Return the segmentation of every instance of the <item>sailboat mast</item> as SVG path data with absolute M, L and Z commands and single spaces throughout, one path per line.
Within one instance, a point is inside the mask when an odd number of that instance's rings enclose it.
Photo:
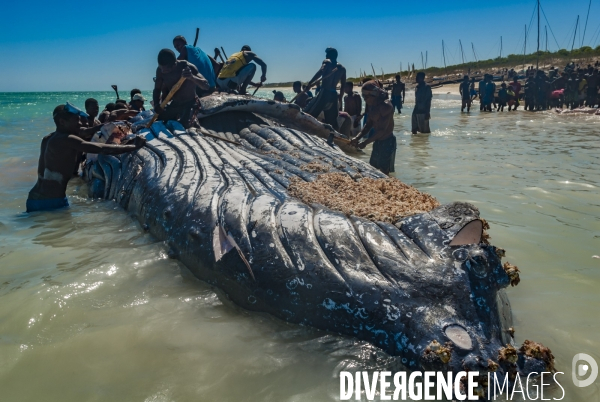
M 539 58 L 540 38 L 540 0 L 538 0 L 537 3 L 537 14 L 538 14 L 537 18 L 538 22 L 537 26 L 538 30 L 537 35 L 537 43 L 536 62 L 536 70 L 540 69 L 539 68 Z
M 527 37 L 527 25 L 525 25 L 525 30 L 524 28 L 525 36 L 524 49 L 523 56 L 524 54 L 523 65 L 523 70 L 525 70 L 525 57 L 526 53 Z
M 591 7 L 591 0 L 589 2 L 588 10 L 586 18 L 586 22 L 585 25 L 582 39 L 581 44 L 581 48 L 583 45 L 587 28 L 588 18 L 589 20 L 589 15 Z
M 571 51 L 573 50 L 576 37 L 577 30 L 578 26 L 579 19 L 579 15 L 578 14 L 577 18 L 575 30 L 573 39 Z
M 444 42 L 442 39 L 442 46 L 443 54 L 444 64 L 446 76 L 447 78 L 447 71 L 445 55 L 445 49 Z

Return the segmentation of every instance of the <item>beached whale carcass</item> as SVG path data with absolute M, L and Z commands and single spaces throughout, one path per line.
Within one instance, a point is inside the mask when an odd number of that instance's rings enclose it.
M 414 370 L 480 371 L 482 379 L 489 370 L 507 376 L 551 369 L 553 362 L 551 352 L 537 343 L 527 342 L 519 349 L 513 348 L 511 310 L 503 288 L 519 281 L 516 267 L 500 263 L 504 251 L 486 243 L 482 236 L 484 223 L 475 207 L 465 203 L 446 204 L 430 211 L 385 222 L 347 214 L 316 204 L 307 204 L 289 194 L 288 188 L 293 181 L 312 183 L 322 174 L 339 173 L 354 180 L 385 179 L 384 175 L 362 161 L 350 157 L 321 138 L 292 128 L 295 117 L 267 109 L 278 107 L 267 102 L 241 102 L 238 96 L 219 95 L 202 101 L 216 109 L 205 108 L 200 116 L 203 128 L 184 130 L 177 122 L 157 123 L 139 133 L 147 135 L 148 145 L 137 152 L 118 157 L 101 155 L 88 172 L 91 196 L 115 200 L 139 220 L 146 229 L 169 245 L 171 255 L 181 260 L 197 277 L 223 290 L 235 303 L 250 310 L 266 312 L 289 322 L 312 326 L 369 341 L 392 355 L 399 355 L 407 368 Z M 313 164 L 325 167 L 315 171 L 305 167 Z M 211 138 L 215 134 L 226 140 Z

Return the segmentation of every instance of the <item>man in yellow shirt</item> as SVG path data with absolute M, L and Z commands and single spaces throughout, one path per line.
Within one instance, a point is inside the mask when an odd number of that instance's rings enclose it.
M 258 57 L 251 49 L 248 45 L 244 45 L 240 52 L 232 54 L 224 64 L 218 75 L 217 81 L 217 85 L 222 91 L 234 90 L 238 90 L 239 94 L 247 94 L 247 88 L 255 74 L 257 64 L 261 67 L 262 75 L 260 79 L 261 83 L 266 81 L 266 73 L 267 67 L 263 60 Z M 250 63 L 253 61 L 256 63 Z

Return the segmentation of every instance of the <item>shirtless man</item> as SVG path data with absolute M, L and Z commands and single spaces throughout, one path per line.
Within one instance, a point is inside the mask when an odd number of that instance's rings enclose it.
M 177 120 L 186 128 L 190 127 L 189 126 L 192 109 L 195 105 L 196 87 L 208 91 L 210 88 L 208 81 L 199 73 L 196 67 L 187 61 L 183 60 L 177 60 L 173 51 L 169 49 L 162 49 L 158 55 L 158 66 L 156 72 L 156 77 L 155 86 L 153 92 L 154 111 L 160 115 L 160 121 Z M 164 111 L 160 106 L 161 99 L 164 99 L 172 88 L 182 77 L 186 79 L 180 88 L 173 97 L 171 102 Z
M 371 165 L 386 174 L 394 171 L 395 156 L 397 143 L 396 138 L 393 134 L 394 123 L 393 118 L 394 112 L 394 108 L 389 100 L 387 100 L 388 95 L 386 91 L 379 87 L 375 81 L 371 80 L 366 83 L 362 86 L 362 95 L 366 103 L 369 107 L 369 112 L 366 123 L 358 136 L 353 139 L 351 143 L 361 149 L 373 141 L 373 148 L 370 160 Z M 359 143 L 359 140 L 366 136 L 372 129 L 374 129 L 374 134 L 368 138 Z
M 425 72 L 417 72 L 416 79 L 417 85 L 415 88 L 415 104 L 412 115 L 411 121 L 412 129 L 411 128 L 412 134 L 423 133 L 430 133 L 429 121 L 431 118 L 430 110 L 431 112 L 432 92 L 431 87 L 425 83 Z
M 88 115 L 88 126 L 91 127 L 96 126 L 102 124 L 97 118 L 99 111 L 99 105 L 97 100 L 93 98 L 88 98 L 85 102 L 85 108 Z
M 392 104 L 398 111 L 398 113 L 401 113 L 402 105 L 405 98 L 405 90 L 406 86 L 401 80 L 400 75 L 396 75 L 395 78 L 396 81 L 392 84 L 392 89 L 391 100 Z
M 67 184 L 76 165 L 78 154 L 82 152 L 115 155 L 133 151 L 142 147 L 146 141 L 141 137 L 136 137 L 133 145 L 110 145 L 87 142 L 84 138 L 91 137 L 89 132 L 98 130 L 101 126 L 81 130 L 87 126 L 88 115 L 68 103 L 64 105 L 59 105 L 54 109 L 53 116 L 56 127 L 56 131 L 44 137 L 42 141 L 38 166 L 38 178 L 37 182 L 30 192 L 26 204 L 28 212 L 52 210 L 69 206 L 66 191 Z
M 306 107 L 309 96 L 306 92 L 302 90 L 302 85 L 300 81 L 295 81 L 293 84 L 293 89 L 294 93 L 298 94 L 295 99 L 294 103 L 302 108 Z
M 346 81 L 346 70 L 341 64 L 337 62 L 338 53 L 336 49 L 332 48 L 326 48 L 326 58 L 323 62 L 321 67 L 307 85 L 307 91 L 311 88 L 319 78 L 322 78 L 321 85 L 321 89 L 313 100 L 308 105 L 303 111 L 317 118 L 321 112 L 324 112 L 324 119 L 325 123 L 330 124 L 337 132 L 338 128 L 337 118 L 339 109 L 341 110 L 343 91 Z M 337 83 L 340 83 L 342 89 L 338 95 L 336 89 Z
M 343 91 L 347 94 L 344 99 L 344 111 L 350 116 L 352 120 L 351 131 L 351 136 L 356 136 L 361 131 L 360 121 L 362 114 L 362 101 L 361 96 L 357 93 L 353 91 L 353 82 L 347 81 Z

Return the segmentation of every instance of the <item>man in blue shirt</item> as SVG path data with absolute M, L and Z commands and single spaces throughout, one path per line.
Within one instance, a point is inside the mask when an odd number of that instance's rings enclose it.
M 173 44 L 175 48 L 179 53 L 178 60 L 185 60 L 196 66 L 200 74 L 208 81 L 210 88 L 207 90 L 203 90 L 199 87 L 195 88 L 199 97 L 210 95 L 215 89 L 215 71 L 214 66 L 218 64 L 215 60 L 198 47 L 188 45 L 186 39 L 182 36 L 176 36 L 173 40 Z

